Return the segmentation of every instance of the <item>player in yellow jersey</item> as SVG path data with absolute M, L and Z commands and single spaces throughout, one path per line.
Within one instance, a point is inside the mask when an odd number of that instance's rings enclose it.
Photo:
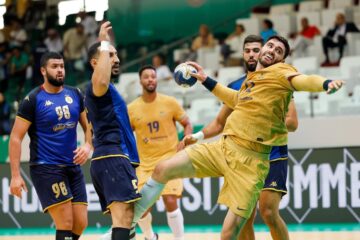
M 157 85 L 156 70 L 154 67 L 148 65 L 141 68 L 139 71 L 140 82 L 144 91 L 141 96 L 128 105 L 129 116 L 131 124 L 136 136 L 137 146 L 141 162 L 139 167 L 137 168 L 138 184 L 140 190 L 151 175 L 157 163 L 174 155 L 177 151 L 179 143 L 175 122 L 179 122 L 184 128 L 184 134 L 192 134 L 192 126 L 184 110 L 180 105 L 175 98 L 161 94 L 156 92 Z M 177 204 L 177 198 L 181 197 L 183 189 L 182 178 L 169 181 L 162 192 L 162 197 L 167 213 L 167 218 L 168 224 L 172 231 L 174 236 L 173 240 L 184 240 L 184 229 L 183 216 L 181 211 Z M 144 234 L 147 239 L 157 239 L 151 225 L 152 217 L 149 211 L 138 223 Z
M 259 211 L 262 218 L 270 229 L 273 240 L 288 240 L 289 237 L 286 225 L 279 213 L 279 205 L 282 198 L 287 192 L 286 183 L 287 176 L 288 158 L 287 145 L 282 146 L 276 146 L 272 148 L 270 155 L 270 167 L 268 175 L 265 180 L 265 184 L 260 194 L 259 201 Z M 217 117 L 200 131 L 184 137 L 185 145 L 190 145 L 195 143 L 199 140 L 214 137 L 223 131 L 226 120 L 233 110 L 224 104 Z M 249 35 L 244 39 L 243 52 L 243 57 L 246 67 L 248 73 L 255 71 L 263 41 L 261 37 L 256 35 Z M 253 226 L 256 213 L 256 206 L 251 216 L 247 221 L 239 236 L 238 240 L 255 240 L 255 235 Z M 298 125 L 297 114 L 294 101 L 291 101 L 289 105 L 285 121 L 288 131 L 292 132 L 296 130 Z M 240 78 L 230 83 L 228 87 L 235 90 L 240 89 L 247 75 L 246 74 Z
M 294 90 L 317 92 L 326 91 L 330 93 L 337 91 L 342 85 L 344 81 L 336 80 L 331 80 L 315 75 L 303 75 L 290 65 L 283 63 L 290 50 L 287 40 L 278 36 L 272 36 L 262 48 L 257 66 L 257 71 L 248 74 L 247 78 L 239 91 L 232 90 L 216 82 L 206 75 L 201 66 L 193 62 L 188 62 L 197 69 L 197 73 L 192 74 L 211 92 L 233 110 L 225 124 L 222 138 L 214 142 L 209 143 L 195 144 L 176 154 L 168 160 L 160 162 L 156 167 L 153 174 L 141 191 L 143 197 L 135 205 L 134 223 L 145 210 L 153 204 L 167 182 L 172 179 L 190 177 L 224 177 L 224 184 L 219 195 L 218 202 L 227 205 L 229 209 L 224 221 L 221 236 L 221 240 L 237 239 L 238 234 L 251 214 L 255 206 L 269 170 L 269 156 L 272 146 L 279 146 L 287 144 L 287 132 L 285 121 L 287 109 Z

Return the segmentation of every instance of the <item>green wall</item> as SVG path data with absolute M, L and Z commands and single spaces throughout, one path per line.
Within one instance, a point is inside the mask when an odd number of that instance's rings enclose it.
M 161 40 L 166 42 L 175 39 L 182 38 L 197 33 L 199 25 L 202 23 L 209 24 L 214 32 L 230 32 L 234 27 L 234 20 L 240 17 L 248 17 L 251 10 L 254 6 L 269 6 L 269 3 L 274 4 L 279 4 L 292 2 L 296 4 L 300 0 L 276 0 L 274 1 L 262 0 L 169 0 L 109 0 L 108 18 L 113 23 L 113 27 L 117 43 L 126 44 L 135 42 L 142 43 L 147 43 L 154 40 Z M 189 2 L 203 2 L 202 6 L 192 6 Z

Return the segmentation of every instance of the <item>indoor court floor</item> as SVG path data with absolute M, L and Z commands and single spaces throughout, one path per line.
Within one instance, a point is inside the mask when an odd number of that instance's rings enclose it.
M 289 225 L 290 237 L 291 240 L 360 240 L 360 224 L 323 224 Z M 53 230 L 35 229 L 17 229 L 12 230 L 8 229 L 0 229 L 0 240 L 50 240 L 54 239 Z M 186 240 L 215 240 L 219 239 L 221 226 L 206 226 L 200 227 L 186 226 Z M 101 235 L 101 233 L 106 231 L 106 228 L 99 229 L 89 228 L 81 239 L 88 240 L 98 240 Z M 255 226 L 256 234 L 256 239 L 263 240 L 271 240 L 271 236 L 266 227 L 262 225 Z M 160 240 L 172 240 L 172 235 L 167 227 L 155 227 L 155 231 L 159 232 Z M 141 240 L 145 238 L 141 234 L 137 234 L 137 239 Z

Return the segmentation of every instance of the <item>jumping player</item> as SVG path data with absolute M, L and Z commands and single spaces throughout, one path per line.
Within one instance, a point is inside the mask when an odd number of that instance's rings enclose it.
M 289 237 L 286 225 L 279 213 L 279 205 L 282 197 L 287 193 L 286 184 L 288 160 L 287 145 L 283 146 L 274 146 L 271 151 L 270 156 L 270 166 L 269 173 L 265 180 L 265 184 L 260 194 L 259 203 L 260 215 L 270 229 L 273 240 L 287 240 Z M 199 140 L 214 137 L 223 131 L 227 117 L 230 115 L 233 110 L 225 105 L 224 104 L 217 117 L 209 124 L 200 131 L 194 134 L 186 136 L 183 140 L 185 145 L 193 144 Z M 243 56 L 248 73 L 251 73 L 255 71 L 261 48 L 263 44 L 263 40 L 260 36 L 250 35 L 245 38 L 243 48 Z M 239 240 L 255 240 L 254 230 L 253 226 L 256 212 L 256 207 L 251 216 L 247 221 L 239 236 Z M 295 105 L 291 100 L 285 121 L 288 131 L 295 131 L 298 125 L 297 115 Z M 246 74 L 239 79 L 230 83 L 228 87 L 235 90 L 239 90 L 247 76 Z
M 285 121 L 287 109 L 294 91 L 306 91 L 317 92 L 326 91 L 330 93 L 337 91 L 342 85 L 344 81 L 336 80 L 328 80 L 323 77 L 315 75 L 303 75 L 290 65 L 283 63 L 290 50 L 288 43 L 284 38 L 277 36 L 270 38 L 262 48 L 257 67 L 258 71 L 248 74 L 247 78 L 240 91 L 230 89 L 216 82 L 206 75 L 201 66 L 193 62 L 188 62 L 197 69 L 197 73 L 192 74 L 210 91 L 228 106 L 234 110 L 227 119 L 221 139 L 212 143 L 196 144 L 179 152 L 168 160 L 160 162 L 156 167 L 153 174 L 141 191 L 143 195 L 142 199 L 136 203 L 134 222 L 153 204 L 161 192 L 164 186 L 169 180 L 181 177 L 217 177 L 224 176 L 224 183 L 219 196 L 218 202 L 228 206 L 229 210 L 225 218 L 221 235 L 221 240 L 235 239 L 254 209 L 269 170 L 269 156 L 272 146 L 281 146 L 287 144 L 287 132 Z

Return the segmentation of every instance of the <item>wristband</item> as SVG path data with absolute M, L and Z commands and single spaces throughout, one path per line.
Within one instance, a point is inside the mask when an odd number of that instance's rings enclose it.
M 208 76 L 202 84 L 210 91 L 212 91 L 215 87 L 217 83 L 217 82 L 209 77 Z
M 204 135 L 203 131 L 200 131 L 191 135 L 193 139 L 194 138 L 197 139 L 199 142 L 199 140 L 203 140 L 204 139 Z
M 100 47 L 100 51 L 109 51 L 110 49 L 110 42 L 108 41 L 101 41 Z
M 333 81 L 331 80 L 327 79 L 329 80 L 325 80 L 323 83 L 323 88 L 326 92 L 328 89 L 328 85 Z

